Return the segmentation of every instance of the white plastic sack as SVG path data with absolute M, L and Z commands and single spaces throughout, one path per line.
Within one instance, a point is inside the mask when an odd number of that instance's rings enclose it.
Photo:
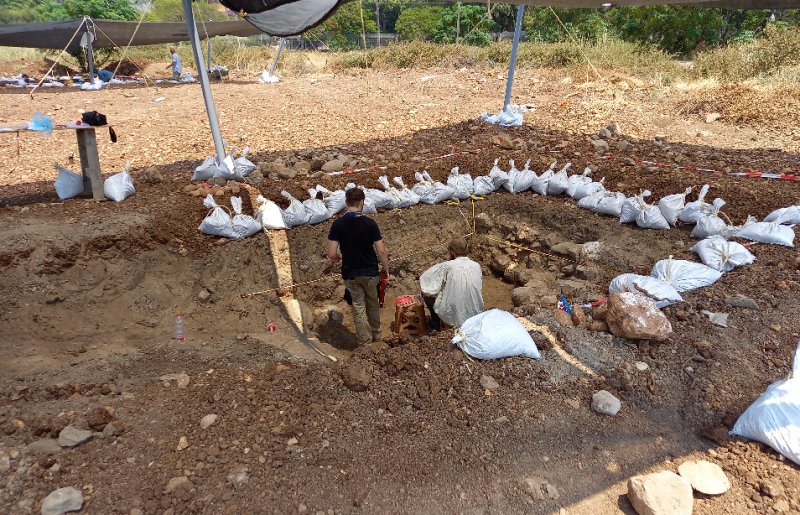
M 102 89 L 104 83 L 99 77 L 95 77 L 92 82 L 85 82 L 81 84 L 80 89 L 85 91 L 98 90 Z
M 232 218 L 232 230 L 234 239 L 241 239 L 252 236 L 262 230 L 262 225 L 252 216 L 242 214 L 242 199 L 239 197 L 231 197 L 230 201 L 235 214 Z
M 646 205 L 637 213 L 636 220 L 637 226 L 647 229 L 661 230 L 665 230 L 671 227 L 657 206 L 644 204 Z
M 393 182 L 399 187 L 396 190 L 399 199 L 398 202 L 398 208 L 406 208 L 418 204 L 420 201 L 420 196 L 416 194 L 406 186 L 401 177 L 394 177 Z
M 572 164 L 568 163 L 552 176 L 548 182 L 547 187 L 547 195 L 559 195 L 565 193 L 569 185 L 568 171 Z
M 490 171 L 488 175 L 493 181 L 496 190 L 500 188 L 505 186 L 509 179 L 509 174 L 498 167 L 499 158 L 495 159 L 493 167 Z
M 284 222 L 288 228 L 304 225 L 309 223 L 312 215 L 306 208 L 304 204 L 285 191 L 281 191 L 281 195 L 290 201 L 290 205 L 282 211 L 282 215 Z
M 651 272 L 651 276 L 672 285 L 679 292 L 684 292 L 708 286 L 717 281 L 722 276 L 721 272 L 703 264 L 685 260 L 675 260 L 671 258 L 658 261 L 654 266 Z
M 68 169 L 62 167 L 56 163 L 53 165 L 58 172 L 57 178 L 54 182 L 54 187 L 59 198 L 63 200 L 75 197 L 82 194 L 84 190 L 84 184 L 82 176 Z
M 411 190 L 420 197 L 420 202 L 427 204 L 436 204 L 447 201 L 453 198 L 455 191 L 453 188 L 438 181 L 433 181 L 427 171 L 421 173 L 417 172 L 415 176 L 420 182 Z
M 782 225 L 777 222 L 755 222 L 747 223 L 739 230 L 734 233 L 736 237 L 762 243 L 774 244 L 792 247 L 795 235 L 793 228 L 789 226 Z
M 711 214 L 713 207 L 712 205 L 705 202 L 705 198 L 709 190 L 709 185 L 705 184 L 701 189 L 697 200 L 686 204 L 683 210 L 678 217 L 679 220 L 686 223 L 696 223 L 702 215 Z
M 526 190 L 530 188 L 533 180 L 536 178 L 536 173 L 528 169 L 530 160 L 527 161 L 523 170 L 519 170 L 516 168 L 513 160 L 508 160 L 511 167 L 508 174 L 508 181 L 504 184 L 504 188 L 511 193 L 518 193 Z
M 800 205 L 796 205 L 785 208 L 781 208 L 773 211 L 762 221 L 766 222 L 777 222 L 781 224 L 793 224 L 800 225 Z
M 242 152 L 240 156 L 234 160 L 234 177 L 238 179 L 242 179 L 248 176 L 257 166 L 249 160 L 246 157 L 249 152 L 249 147 L 245 147 Z
M 547 170 L 537 177 L 534 173 L 534 178 L 532 179 L 530 188 L 536 193 L 540 195 L 547 195 L 548 189 L 548 185 L 550 180 L 554 174 L 554 169 L 556 162 L 554 161 Z
M 467 319 L 457 330 L 452 340 L 463 352 L 476 359 L 493 359 L 516 356 L 523 356 L 539 360 L 541 356 L 535 343 L 525 328 L 513 314 L 497 309 L 492 309 Z
M 280 82 L 280 78 L 276 75 L 272 74 L 267 70 L 264 70 L 258 79 L 258 82 L 264 84 L 271 84 Z
M 317 198 L 317 192 L 315 188 L 309 190 L 311 198 L 303 201 L 302 203 L 306 210 L 309 214 L 309 218 L 307 223 L 311 225 L 323 222 L 332 216 L 323 200 Z
M 259 195 L 256 200 L 257 206 L 255 212 L 255 218 L 265 229 L 280 230 L 288 228 L 285 222 L 284 222 L 280 207 L 275 203 L 264 198 L 263 196 Z
M 587 167 L 582 174 L 574 174 L 569 176 L 568 180 L 569 184 L 565 193 L 569 196 L 574 198 L 575 193 L 577 188 L 582 185 L 591 183 L 593 182 L 591 178 L 592 170 Z
M 487 113 L 481 113 L 481 120 L 487 123 L 493 124 L 497 124 L 504 127 L 521 126 L 523 123 L 523 115 L 527 110 L 527 106 L 521 105 L 510 104 L 503 109 L 503 111 L 495 115 L 490 115 Z
M 227 211 L 216 203 L 211 194 L 208 194 L 204 200 L 204 206 L 211 210 L 201 223 L 198 228 L 201 233 L 215 236 L 219 236 L 229 238 L 234 238 L 235 234 L 233 228 L 231 216 Z
M 629 197 L 623 202 L 619 219 L 620 223 L 630 223 L 635 222 L 640 211 L 645 208 L 647 204 L 643 199 L 651 195 L 650 190 L 644 190 L 638 195 Z
M 719 211 L 725 204 L 724 200 L 718 198 L 713 201 L 712 210 L 709 214 L 704 214 L 697 220 L 696 224 L 691 233 L 691 236 L 698 239 L 703 239 L 711 236 L 720 235 L 725 235 L 729 231 L 727 223 L 723 219 L 718 216 Z
M 582 184 L 576 187 L 572 194 L 572 198 L 576 200 L 580 200 L 588 196 L 595 195 L 604 192 L 605 190 L 604 184 L 605 178 L 603 178 L 599 181 L 595 182 L 591 180 L 587 183 Z
M 332 192 L 320 185 L 316 185 L 316 191 L 323 193 L 323 201 L 331 217 L 345 210 L 346 204 L 345 196 L 346 194 L 345 190 L 337 190 Z
M 470 174 L 459 174 L 459 167 L 452 167 L 450 174 L 447 179 L 447 183 L 454 191 L 454 197 L 460 200 L 464 200 L 470 197 L 474 191 L 473 181 Z
M 130 163 L 126 163 L 125 168 L 122 172 L 111 176 L 104 181 L 104 195 L 108 198 L 117 202 L 124 200 L 135 193 L 135 188 L 131 177 L 129 174 Z
M 216 177 L 220 177 L 228 179 L 234 179 L 234 162 L 231 156 L 227 156 L 221 165 L 218 163 L 215 157 L 207 157 L 202 164 L 197 167 L 194 172 L 191 179 L 193 181 L 204 181 Z
M 671 285 L 659 279 L 652 277 L 629 273 L 625 273 L 614 278 L 609 285 L 609 293 L 620 292 L 634 292 L 642 294 L 654 302 L 656 306 L 660 309 L 683 300 L 679 292 Z
M 365 194 L 366 196 L 365 207 L 367 202 L 373 205 L 376 209 L 394 209 L 396 206 L 395 201 L 388 192 L 373 188 L 365 188 Z
M 744 412 L 738 419 L 731 430 L 731 434 L 736 435 L 760 442 L 767 445 L 796 464 L 800 466 L 800 343 L 794 357 L 792 370 L 788 378 L 772 383 L 763 394 L 756 399 Z
M 738 266 L 753 263 L 756 258 L 748 249 L 739 243 L 728 241 L 721 236 L 712 236 L 695 244 L 691 249 L 693 252 L 697 253 L 703 263 L 711 268 L 723 272 L 727 272 L 732 270 Z
M 496 190 L 497 188 L 494 183 L 494 180 L 489 176 L 481 176 L 474 178 L 473 182 L 474 194 L 477 196 L 485 196 L 490 194 Z
M 593 210 L 595 213 L 619 217 L 621 213 L 623 203 L 626 199 L 625 195 L 620 192 L 611 192 L 605 191 L 600 194 L 601 196 L 596 206 Z
M 659 200 L 658 207 L 664 217 L 671 226 L 675 226 L 681 213 L 685 207 L 685 198 L 693 190 L 689 186 L 683 193 L 668 195 Z
M 382 207 L 386 209 L 395 209 L 399 207 L 401 200 L 396 189 L 389 184 L 388 176 L 380 176 L 378 181 L 384 190 L 385 198 L 380 199 L 381 203 L 376 197 L 375 203 L 378 208 Z M 378 190 L 371 190 L 377 192 Z

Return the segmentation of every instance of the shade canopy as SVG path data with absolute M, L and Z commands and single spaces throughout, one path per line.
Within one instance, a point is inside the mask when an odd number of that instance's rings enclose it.
M 190 39 L 186 22 L 170 23 L 139 23 L 131 21 L 94 20 L 88 17 L 80 19 L 61 21 L 7 25 L 0 25 L 0 46 L 19 47 L 59 50 L 65 48 L 71 52 L 80 46 L 81 36 L 88 30 L 94 35 L 93 48 L 124 47 L 128 45 L 146 45 L 182 42 Z M 201 38 L 225 35 L 248 36 L 259 34 L 263 32 L 253 25 L 242 20 L 198 23 L 198 30 Z

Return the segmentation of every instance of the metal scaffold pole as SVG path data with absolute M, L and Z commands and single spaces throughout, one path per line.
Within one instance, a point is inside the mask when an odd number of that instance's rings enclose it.
M 524 5 L 519 5 L 517 10 L 514 34 L 508 72 L 507 82 L 503 107 L 503 111 L 505 111 L 510 103 L 517 58 L 517 52 L 520 39 L 524 12 Z

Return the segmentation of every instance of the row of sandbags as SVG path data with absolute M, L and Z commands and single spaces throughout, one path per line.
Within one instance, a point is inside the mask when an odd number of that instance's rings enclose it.
M 53 165 L 57 172 L 57 176 L 54 182 L 54 187 L 59 199 L 64 200 L 78 196 L 84 193 L 84 179 L 81 175 L 61 166 L 57 163 Z M 135 193 L 135 188 L 129 172 L 130 167 L 130 163 L 126 163 L 124 170 L 107 178 L 103 183 L 104 195 L 109 199 L 119 202 L 129 197 Z
M 191 179 L 193 181 L 205 181 L 212 178 L 221 178 L 227 180 L 245 179 L 257 166 L 246 157 L 250 150 L 248 146 L 243 149 L 238 157 L 234 157 L 237 151 L 237 147 L 233 146 L 228 153 L 221 164 L 216 157 L 207 157 L 202 164 L 197 167 L 194 172 Z

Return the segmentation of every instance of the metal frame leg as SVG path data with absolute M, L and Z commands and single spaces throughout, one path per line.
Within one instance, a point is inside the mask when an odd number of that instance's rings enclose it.
M 524 12 L 524 5 L 520 4 L 517 10 L 514 35 L 509 65 L 509 69 L 503 107 L 503 111 L 505 111 L 510 103 L 517 58 L 517 52 L 520 39 Z

